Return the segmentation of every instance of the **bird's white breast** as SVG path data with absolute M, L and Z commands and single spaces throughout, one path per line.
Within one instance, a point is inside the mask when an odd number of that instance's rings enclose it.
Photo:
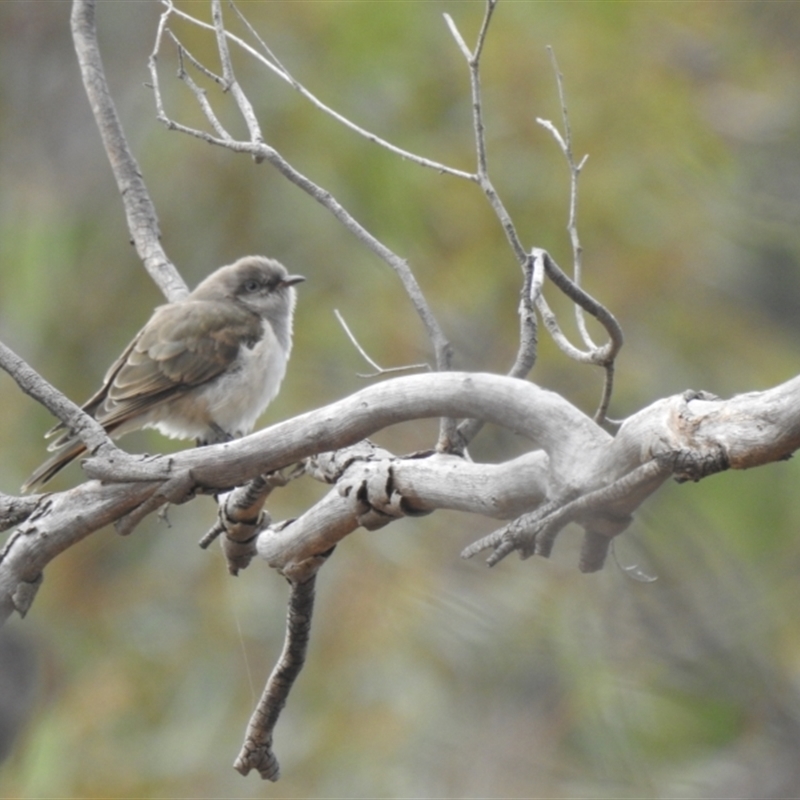
M 252 348 L 241 345 L 235 362 L 222 374 L 207 384 L 168 404 L 152 414 L 146 426 L 156 428 L 166 435 L 175 438 L 207 439 L 211 432 L 209 424 L 213 423 L 232 436 L 246 435 L 251 432 L 258 418 L 277 394 L 286 371 L 289 352 L 280 345 L 270 325 L 262 321 L 263 336 Z
M 277 394 L 285 374 L 288 354 L 278 342 L 270 325 L 262 321 L 263 337 L 251 348 L 241 345 L 234 369 L 229 370 L 209 385 L 203 394 L 213 421 L 224 430 L 234 435 L 244 435 L 251 432 L 258 418 Z

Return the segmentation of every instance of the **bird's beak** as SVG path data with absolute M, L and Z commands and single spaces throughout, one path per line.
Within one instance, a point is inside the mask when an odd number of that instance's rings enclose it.
M 282 286 L 292 286 L 306 280 L 305 276 L 299 275 L 288 275 L 282 282 Z

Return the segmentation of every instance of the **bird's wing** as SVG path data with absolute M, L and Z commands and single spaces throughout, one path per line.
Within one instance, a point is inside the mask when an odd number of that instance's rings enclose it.
M 110 432 L 133 415 L 145 412 L 160 402 L 167 394 L 177 396 L 212 379 L 226 370 L 235 361 L 242 343 L 251 347 L 263 335 L 261 319 L 254 313 L 227 303 L 189 300 L 157 308 L 148 324 L 141 330 L 107 372 L 101 387 L 81 408 L 93 416 Z M 85 451 L 85 447 L 72 431 L 60 423 L 47 434 L 62 433 L 48 448 L 54 454 L 32 474 L 23 487 L 23 492 L 47 482 L 62 468 Z
M 125 362 L 144 331 L 143 328 L 129 344 L 107 371 L 101 386 L 80 408 L 93 417 L 97 409 L 106 398 L 112 380 L 119 369 Z M 49 451 L 59 450 L 68 441 L 73 438 L 72 433 L 63 422 L 59 422 L 45 433 L 45 438 L 50 438 L 57 434 L 62 434 L 47 447 Z
M 241 343 L 253 345 L 262 336 L 262 323 L 257 314 L 229 303 L 189 300 L 178 304 L 166 305 L 157 309 L 147 326 L 140 332 L 123 355 L 107 373 L 102 390 L 88 403 L 95 401 L 95 417 L 108 429 L 112 429 L 124 419 L 147 410 L 168 395 L 174 396 L 210 381 L 228 369 L 236 359 Z
M 253 345 L 262 335 L 261 320 L 256 314 L 226 302 L 188 300 L 158 307 L 146 326 L 140 331 L 106 373 L 102 387 L 81 407 L 111 431 L 132 414 L 143 413 L 161 401 L 166 393 L 175 396 L 211 380 L 223 372 L 236 360 L 241 342 Z M 60 422 L 46 436 L 63 433 L 48 449 L 59 450 L 74 437 Z

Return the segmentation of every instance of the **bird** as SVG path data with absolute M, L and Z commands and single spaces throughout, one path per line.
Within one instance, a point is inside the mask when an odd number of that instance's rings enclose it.
M 257 419 L 278 393 L 292 348 L 292 329 L 296 295 L 293 287 L 306 279 L 301 275 L 291 275 L 279 261 L 262 256 L 246 256 L 213 272 L 184 299 L 160 306 L 108 370 L 100 388 L 81 408 L 99 422 L 113 439 L 142 428 L 155 428 L 170 438 L 194 439 L 199 446 L 227 441 L 251 433 Z M 55 474 L 87 450 L 73 430 L 59 422 L 45 437 L 61 434 L 47 449 L 55 454 L 34 471 L 22 487 L 23 493 L 47 483 Z

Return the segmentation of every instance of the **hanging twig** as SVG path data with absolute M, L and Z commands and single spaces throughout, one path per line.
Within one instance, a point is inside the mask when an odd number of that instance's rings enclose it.
M 519 320 L 519 345 L 516 358 L 508 373 L 508 377 L 526 378 L 535 365 L 538 349 L 538 328 L 535 310 L 535 303 L 541 292 L 545 274 L 544 261 L 544 251 L 535 251 L 527 259 L 518 310 Z M 459 440 L 457 450 L 462 453 L 483 427 L 484 421 L 477 419 L 469 419 L 461 422 L 458 428 Z
M 314 604 L 316 573 L 301 582 L 292 582 L 287 614 L 286 632 L 283 650 L 266 684 L 265 688 L 248 725 L 243 746 L 233 766 L 243 775 L 247 775 L 252 769 L 256 769 L 264 780 L 277 781 L 280 775 L 279 763 L 272 749 L 273 732 L 293 684 L 300 672 L 305 660 L 309 638 Z

